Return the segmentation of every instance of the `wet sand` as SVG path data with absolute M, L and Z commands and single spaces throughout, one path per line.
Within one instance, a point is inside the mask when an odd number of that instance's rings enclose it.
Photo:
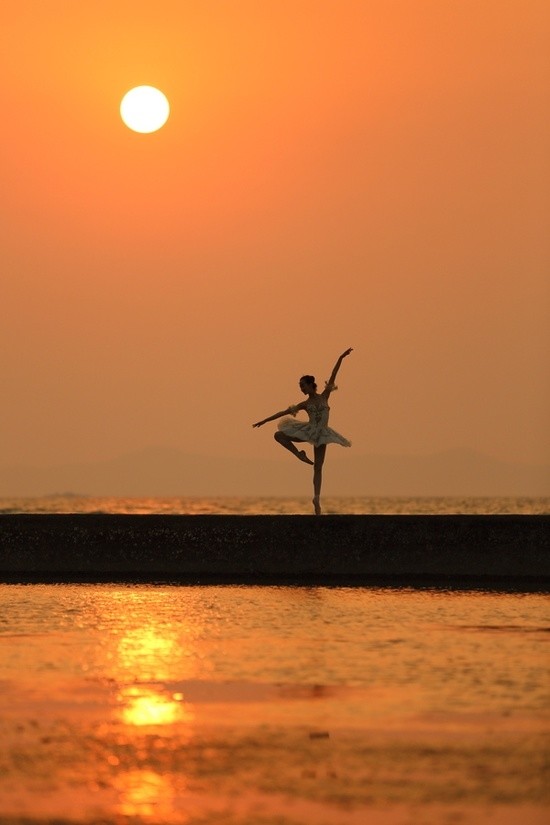
M 534 825 L 548 822 L 549 791 L 544 779 L 550 721 L 534 723 L 526 717 L 465 719 L 457 717 L 396 719 L 383 727 L 339 728 L 277 723 L 277 709 L 270 704 L 239 701 L 206 703 L 198 709 L 203 720 L 173 722 L 169 725 L 144 724 L 130 732 L 125 724 L 100 718 L 99 707 L 88 706 L 84 704 L 52 708 L 36 704 L 33 713 L 21 715 L 13 705 L 1 721 L 2 755 L 0 759 L 0 822 L 147 823 L 250 825 L 353 824 L 393 825 L 451 823 L 472 825 L 492 820 L 500 825 Z
M 138 585 L 54 585 L 0 585 L 0 823 L 47 825 L 307 825 L 476 825 L 490 821 L 506 825 L 543 825 L 550 812 L 548 770 L 550 715 L 547 693 L 548 602 L 543 594 L 342 588 L 186 587 Z
M 182 684 L 159 705 L 158 685 L 116 686 L 91 682 L 85 686 L 65 683 L 60 695 L 48 701 L 42 688 L 19 685 L 19 690 L 3 696 L 0 768 L 0 822 L 135 823 L 185 825 L 356 825 L 438 825 L 442 823 L 472 825 L 493 821 L 505 825 L 546 824 L 549 815 L 548 752 L 550 718 L 534 718 L 527 714 L 491 715 L 456 714 L 386 717 L 377 724 L 338 727 L 323 702 L 345 697 L 304 695 L 282 690 L 280 686 Z

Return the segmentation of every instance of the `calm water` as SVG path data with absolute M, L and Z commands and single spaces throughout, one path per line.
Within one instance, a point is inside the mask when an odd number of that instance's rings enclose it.
M 197 698 L 214 695 L 222 699 L 232 684 L 240 684 L 250 698 L 322 698 L 333 716 L 331 724 L 366 724 L 372 716 L 444 713 L 535 713 L 547 707 L 548 650 L 550 611 L 545 595 L 350 588 L 208 587 L 89 585 L 0 585 L 0 635 L 2 646 L 2 678 L 5 691 L 23 687 L 34 695 L 59 681 L 89 687 L 110 685 L 115 693 L 140 686 L 160 702 L 170 702 L 175 693 Z M 292 713 L 292 701 L 283 712 Z
M 548 674 L 549 604 L 545 595 L 404 589 L 115 585 L 0 585 L 0 817 L 47 821 L 201 825 L 249 825 L 255 823 L 346 825 L 417 823 L 420 809 L 423 823 L 500 821 L 505 823 L 544 822 L 545 733 L 549 730 Z
M 51 495 L 42 497 L 16 498 L 0 498 L 0 513 L 32 512 L 43 513 L 91 513 L 95 512 L 118 513 L 215 514 L 311 514 L 311 501 L 310 497 L 296 498 L 221 497 L 217 498 L 161 497 L 150 498 L 86 497 L 71 495 Z M 458 513 L 481 514 L 539 514 L 550 513 L 550 498 L 445 498 L 326 497 L 322 499 L 324 513 L 357 514 L 454 514 Z

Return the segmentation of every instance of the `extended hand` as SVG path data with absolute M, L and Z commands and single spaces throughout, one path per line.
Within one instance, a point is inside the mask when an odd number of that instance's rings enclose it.
M 257 422 L 252 425 L 254 427 L 252 428 L 257 428 L 261 426 L 265 423 L 264 421 L 260 421 L 258 422 Z
M 343 360 L 343 358 L 348 356 L 353 350 L 353 348 L 349 348 L 340 356 Z

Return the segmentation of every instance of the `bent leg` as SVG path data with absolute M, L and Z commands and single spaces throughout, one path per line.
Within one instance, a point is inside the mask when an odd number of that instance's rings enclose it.
M 313 502 L 315 514 L 319 515 L 321 514 L 320 497 L 322 482 L 322 470 L 325 458 L 326 448 L 327 444 L 323 444 L 314 448 L 314 476 L 313 480 L 314 488 L 314 495 Z
M 289 436 L 279 431 L 274 434 L 274 439 L 280 444 L 288 450 L 300 460 L 313 466 L 314 462 L 310 460 L 304 450 L 298 450 L 294 443 L 305 443 L 297 439 L 293 439 Z

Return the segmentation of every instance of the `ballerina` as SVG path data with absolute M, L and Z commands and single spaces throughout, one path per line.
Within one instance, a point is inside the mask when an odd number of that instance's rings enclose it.
M 328 426 L 330 408 L 328 402 L 331 393 L 337 389 L 334 382 L 343 360 L 353 351 L 349 347 L 338 359 L 322 392 L 318 394 L 314 376 L 305 375 L 300 378 L 299 385 L 302 392 L 307 396 L 306 400 L 287 408 L 253 424 L 254 429 L 270 421 L 282 418 L 274 435 L 275 440 L 294 455 L 301 461 L 314 467 L 313 480 L 314 494 L 313 503 L 315 515 L 321 515 L 320 497 L 322 480 L 322 472 L 327 444 L 334 443 L 347 447 L 351 447 L 351 442 L 342 435 Z M 294 444 L 306 441 L 314 446 L 314 461 L 310 459 L 305 450 L 299 450 Z M 294 418 L 301 409 L 308 414 L 308 421 L 298 420 Z

